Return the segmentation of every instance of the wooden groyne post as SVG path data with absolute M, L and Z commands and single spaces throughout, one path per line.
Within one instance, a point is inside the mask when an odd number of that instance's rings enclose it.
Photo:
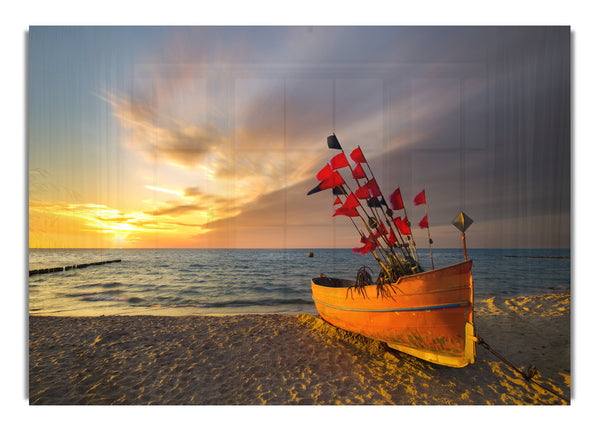
M 40 274 L 44 274 L 48 273 L 65 271 L 73 269 L 83 268 L 94 265 L 100 265 L 112 263 L 121 262 L 121 259 L 115 259 L 117 260 L 103 261 L 88 263 L 80 264 L 65 266 L 50 268 L 41 269 L 29 270 L 29 276 Z

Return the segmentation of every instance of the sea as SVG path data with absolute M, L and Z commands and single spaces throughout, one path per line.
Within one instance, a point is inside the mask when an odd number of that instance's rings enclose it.
M 311 295 L 311 278 L 323 275 L 354 280 L 358 269 L 364 266 L 372 270 L 375 278 L 378 273 L 377 264 L 371 255 L 362 256 L 344 249 L 54 249 L 29 249 L 29 270 L 60 267 L 121 259 L 117 262 L 42 274 L 28 275 L 29 312 L 32 315 L 83 316 L 118 315 L 214 315 L 268 313 L 287 314 L 317 314 Z M 469 249 L 468 258 L 473 260 L 473 276 L 476 300 L 498 297 L 513 297 L 569 292 L 571 284 L 571 258 L 569 249 Z M 463 261 L 463 249 L 433 249 L 433 265 L 438 268 Z M 421 264 L 426 270 L 432 267 L 430 249 L 418 249 Z

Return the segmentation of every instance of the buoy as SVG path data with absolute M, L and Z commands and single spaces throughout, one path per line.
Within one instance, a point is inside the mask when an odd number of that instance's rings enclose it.
M 310 258 L 314 257 L 314 256 L 313 252 L 309 252 L 308 255 L 308 257 L 312 257 Z

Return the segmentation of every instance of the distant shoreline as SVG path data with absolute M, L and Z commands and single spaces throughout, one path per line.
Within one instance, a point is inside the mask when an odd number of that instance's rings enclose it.
M 570 259 L 570 256 L 524 256 L 510 255 L 506 255 L 503 257 L 512 258 L 527 258 L 546 259 Z

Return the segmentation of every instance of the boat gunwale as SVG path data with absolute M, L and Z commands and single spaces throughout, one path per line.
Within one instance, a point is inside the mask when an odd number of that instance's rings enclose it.
M 322 288 L 337 289 L 346 289 L 350 287 L 354 287 L 354 281 L 351 280 L 333 277 L 328 277 L 315 277 L 311 279 L 312 283 Z M 430 275 L 434 273 L 446 270 L 469 263 L 470 265 L 470 270 L 471 270 L 473 259 L 470 259 L 465 261 L 454 264 L 440 268 L 430 270 L 415 274 L 400 277 L 396 282 L 392 283 L 392 286 L 400 285 L 406 280 L 416 277 L 421 277 L 425 275 Z M 352 284 L 349 286 L 325 286 L 316 282 L 314 282 L 318 279 L 325 279 L 338 280 L 344 282 L 348 282 Z M 364 288 L 374 287 L 377 285 L 368 285 Z

